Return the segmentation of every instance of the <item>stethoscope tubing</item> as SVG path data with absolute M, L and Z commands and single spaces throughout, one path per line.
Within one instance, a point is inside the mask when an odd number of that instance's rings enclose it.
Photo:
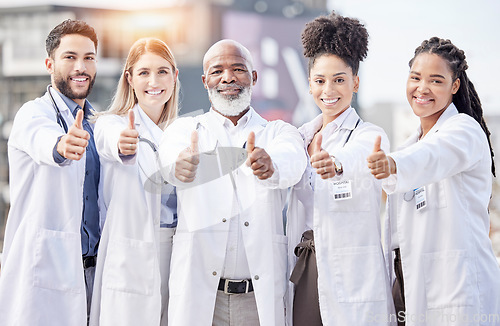
M 64 120 L 60 111 L 50 91 L 51 86 L 50 83 L 47 87 L 47 92 L 49 96 L 53 106 L 56 113 L 57 123 L 63 128 L 66 133 L 68 132 L 68 127 L 65 120 Z

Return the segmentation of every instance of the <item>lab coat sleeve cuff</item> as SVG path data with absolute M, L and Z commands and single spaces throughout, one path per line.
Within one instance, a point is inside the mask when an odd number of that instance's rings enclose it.
M 397 175 L 390 175 L 390 176 L 382 181 L 382 187 L 385 192 L 389 195 L 394 193 L 396 192 L 397 182 Z
M 256 176 L 256 179 L 259 183 L 267 188 L 274 189 L 279 188 L 280 182 L 280 178 L 278 166 L 273 162 L 272 161 L 273 165 L 274 171 L 272 176 L 267 179 L 263 180 L 259 179 Z M 250 171 L 252 170 L 249 167 Z
M 68 165 L 70 164 L 70 160 L 69 160 L 63 156 L 57 151 L 57 147 L 61 138 L 64 136 L 62 135 L 57 138 L 57 141 L 53 149 L 53 154 L 54 162 L 60 165 L 61 166 Z
M 392 174 L 387 178 L 382 180 L 382 187 L 385 192 L 389 195 L 399 191 L 398 187 L 400 184 L 400 182 L 398 182 L 398 174 L 399 158 L 397 154 L 397 152 L 387 155 L 393 158 L 393 159 L 396 164 L 396 174 Z
M 125 165 L 131 165 L 135 164 L 137 156 L 137 153 L 136 153 L 132 155 L 126 155 L 119 153 L 118 156 L 119 156 L 119 160 Z

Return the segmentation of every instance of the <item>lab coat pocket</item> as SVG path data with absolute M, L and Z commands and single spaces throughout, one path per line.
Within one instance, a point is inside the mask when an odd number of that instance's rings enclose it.
M 81 235 L 78 233 L 55 231 L 41 228 L 36 231 L 36 241 L 34 253 L 34 286 L 41 288 L 60 291 L 78 293 L 82 291 L 83 264 L 81 256 Z
M 118 236 L 110 239 L 107 256 L 105 262 L 103 277 L 103 284 L 105 284 L 107 289 L 118 291 L 143 295 L 153 295 L 154 279 L 155 264 L 156 251 L 154 242 L 148 242 Z
M 367 195 L 372 193 L 373 189 L 372 181 L 367 179 L 356 179 L 354 180 L 341 180 L 335 181 L 331 180 L 327 180 L 328 188 L 328 206 L 330 211 L 341 212 L 365 212 L 370 211 L 371 196 Z M 346 191 L 346 183 L 348 187 Z
M 447 181 L 446 180 L 442 180 L 438 182 L 433 184 L 428 187 L 427 186 L 428 192 L 428 203 L 429 207 L 440 208 L 446 208 L 447 206 L 446 191 L 446 185 Z
M 335 285 L 337 290 L 338 301 L 346 303 L 365 302 L 381 301 L 386 300 L 385 275 L 382 253 L 378 246 L 364 246 L 362 247 L 353 247 L 336 249 L 331 256 L 333 264 L 331 268 L 334 272 Z
M 474 305 L 472 293 L 470 266 L 470 260 L 465 250 L 456 250 L 454 251 L 446 251 L 423 254 L 422 258 L 423 262 L 423 270 L 425 285 L 425 290 L 427 301 L 427 309 L 439 309 L 447 307 L 466 306 Z
M 273 236 L 273 242 L 275 262 L 275 282 L 280 282 L 280 285 L 275 288 L 280 290 L 276 293 L 276 297 L 283 297 L 285 293 L 287 285 L 286 278 L 287 280 L 287 256 L 288 238 L 283 235 L 277 234 Z

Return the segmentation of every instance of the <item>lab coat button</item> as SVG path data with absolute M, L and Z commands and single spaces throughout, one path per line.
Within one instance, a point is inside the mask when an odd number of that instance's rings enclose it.
M 214 271 L 212 272 L 213 276 L 216 276 L 218 274 L 216 273 L 218 272 Z
M 245 226 L 249 226 L 249 222 L 245 222 L 244 224 Z
M 226 218 L 223 218 L 222 221 L 223 222 L 225 223 L 227 221 Z
M 254 278 L 255 280 L 259 280 L 259 276 L 257 275 L 255 275 Z

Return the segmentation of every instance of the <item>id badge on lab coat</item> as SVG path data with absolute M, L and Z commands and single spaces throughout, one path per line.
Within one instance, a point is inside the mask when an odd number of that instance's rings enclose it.
M 415 199 L 416 210 L 418 211 L 426 207 L 426 191 L 425 186 L 421 186 L 423 187 L 416 188 L 414 191 Z
M 352 184 L 351 180 L 346 180 L 342 181 L 332 182 L 332 186 L 333 190 L 334 200 L 344 200 L 351 199 L 352 197 Z

